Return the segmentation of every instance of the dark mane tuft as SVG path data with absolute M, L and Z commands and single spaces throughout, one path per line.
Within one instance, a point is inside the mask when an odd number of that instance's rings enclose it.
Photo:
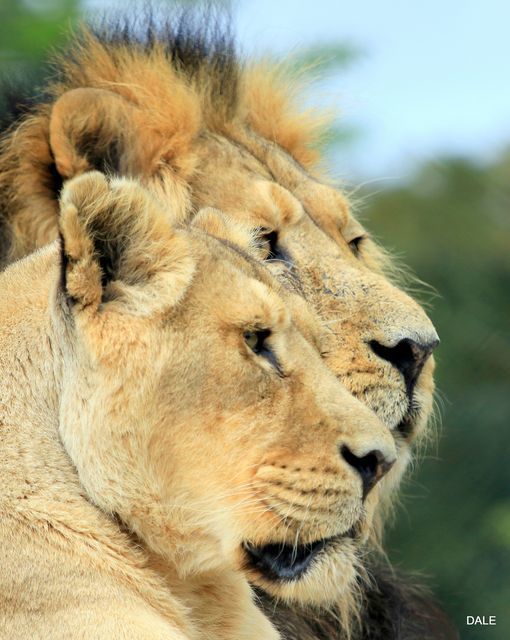
M 239 65 L 230 14 L 222 7 L 214 3 L 207 3 L 200 7 L 174 7 L 172 16 L 160 16 L 149 8 L 134 17 L 123 16 L 117 19 L 105 18 L 90 28 L 96 39 L 108 49 L 120 47 L 138 48 L 148 55 L 158 46 L 163 46 L 170 65 L 191 81 L 207 78 L 211 101 L 220 103 L 232 113 L 237 103 L 239 82 Z
M 364 596 L 359 623 L 349 636 L 342 627 L 335 610 L 325 611 L 296 606 L 291 606 L 281 603 L 275 608 L 274 601 L 261 591 L 257 591 L 259 603 L 281 633 L 283 640 L 459 640 L 458 634 L 450 621 L 431 596 L 420 586 L 416 586 L 408 576 L 396 573 L 389 568 L 377 565 L 368 568 L 370 576 L 370 586 L 363 586 Z

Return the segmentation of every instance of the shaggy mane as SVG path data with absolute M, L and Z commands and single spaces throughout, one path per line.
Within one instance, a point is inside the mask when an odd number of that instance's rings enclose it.
M 206 84 L 208 92 L 216 107 L 220 106 L 233 115 L 237 106 L 240 68 L 229 16 L 226 12 L 212 7 L 204 7 L 201 11 L 184 8 L 170 18 L 158 19 L 149 8 L 140 15 L 132 17 L 107 18 L 80 28 L 78 32 L 53 60 L 43 65 L 38 74 L 32 72 L 29 77 L 4 77 L 0 79 L 0 133 L 5 131 L 42 103 L 48 102 L 52 98 L 47 89 L 56 80 L 65 85 L 69 80 L 68 74 L 70 67 L 83 65 L 82 53 L 95 42 L 115 59 L 122 51 L 129 50 L 149 59 L 156 51 L 163 52 L 171 67 L 179 71 L 185 78 L 198 84 Z
M 207 7 L 201 11 L 186 9 L 172 19 L 157 20 L 149 11 L 141 18 L 130 18 L 124 17 L 116 21 L 105 20 L 98 25 L 91 27 L 91 35 L 108 50 L 137 50 L 149 59 L 154 53 L 162 50 L 170 65 L 191 83 L 206 89 L 212 106 L 221 109 L 228 118 L 235 114 L 239 95 L 239 79 L 240 69 L 229 16 L 224 12 Z
M 49 144 L 49 125 L 53 104 L 68 91 L 80 88 L 90 88 L 111 91 L 148 114 L 144 134 L 151 140 L 151 130 L 168 142 L 167 154 L 173 158 L 175 173 L 187 182 L 195 169 L 192 142 L 206 130 L 228 136 L 231 127 L 246 127 L 283 148 L 305 167 L 313 168 L 318 158 L 316 144 L 322 134 L 324 120 L 321 115 L 309 110 L 302 112 L 297 105 L 301 86 L 280 67 L 263 63 L 245 65 L 237 51 L 228 14 L 220 8 L 208 6 L 202 10 L 181 9 L 170 18 L 161 19 L 149 10 L 134 18 L 106 19 L 99 23 L 80 27 L 63 50 L 39 74 L 37 81 L 4 82 L 0 89 L 0 194 L 0 228 L 10 226 L 10 232 L 0 231 L 2 249 L 9 245 L 9 238 L 30 238 L 36 244 L 17 247 L 22 251 L 30 251 L 40 240 L 56 236 L 56 204 L 62 184 Z M 115 172 L 116 166 L 97 166 L 92 162 L 93 168 Z M 34 224 L 34 210 L 38 217 Z M 153 158 L 157 149 L 151 149 Z
M 79 27 L 66 46 L 29 78 L 0 78 L 0 134 L 21 123 L 28 115 L 37 113 L 43 105 L 53 102 L 62 92 L 73 88 L 128 81 L 124 73 L 126 64 L 136 62 L 153 69 L 164 63 L 167 67 L 167 81 L 175 81 L 172 71 L 186 84 L 193 87 L 208 125 L 215 124 L 219 127 L 236 118 L 251 126 L 263 136 L 279 144 L 304 165 L 311 165 L 318 159 L 314 148 L 324 130 L 325 118 L 317 111 L 299 109 L 296 103 L 304 83 L 285 66 L 263 61 L 245 64 L 236 45 L 228 12 L 211 4 L 201 8 L 184 8 L 164 18 L 147 9 L 139 15 L 108 18 Z M 152 86 L 146 81 L 138 90 L 159 92 L 163 86 Z M 158 80 L 164 84 L 165 78 L 163 73 Z

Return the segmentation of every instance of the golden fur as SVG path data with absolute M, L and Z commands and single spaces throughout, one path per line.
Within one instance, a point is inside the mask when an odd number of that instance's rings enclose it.
M 321 323 L 320 348 L 327 365 L 348 390 L 375 412 L 393 436 L 399 459 L 382 484 L 382 497 L 390 497 L 410 457 L 409 444 L 423 432 L 432 408 L 433 358 L 427 360 L 410 393 L 399 369 L 372 349 L 374 341 L 389 349 L 408 339 L 434 345 L 437 333 L 419 305 L 389 281 L 384 255 L 353 216 L 346 198 L 317 175 L 315 143 L 321 120 L 294 107 L 291 97 L 296 93 L 279 71 L 257 66 L 243 68 L 227 61 L 227 70 L 205 58 L 190 71 L 185 64 L 175 66 L 164 40 L 156 37 L 150 46 L 87 33 L 72 48 L 72 57 L 60 60 L 61 79 L 47 88 L 50 98 L 13 126 L 3 139 L 0 155 L 0 192 L 5 209 L 3 215 L 10 237 L 10 261 L 54 239 L 58 231 L 55 174 L 63 181 L 92 168 L 135 177 L 159 199 L 173 221 L 189 221 L 202 207 L 217 207 L 232 219 L 258 231 L 259 243 L 256 255 L 287 288 L 303 296 Z M 242 557 L 250 581 L 276 596 L 307 602 L 320 582 L 288 584 L 269 581 Z M 332 562 L 342 562 L 342 551 L 332 547 L 322 555 Z M 333 603 L 339 594 L 318 589 L 317 600 Z M 376 520 L 369 519 L 375 536 L 380 509 Z M 273 253 L 276 236 L 279 252 Z M 376 502 L 378 495 L 374 492 L 369 499 Z
M 224 240 L 232 240 L 252 251 L 252 237 L 236 224 L 210 209 L 199 214 L 188 231 L 172 231 L 167 214 L 138 184 L 123 179 L 109 183 L 97 171 L 72 180 L 63 190 L 60 221 L 61 250 L 56 242 L 7 268 L 0 276 L 3 303 L 0 312 L 0 422 L 2 470 L 0 546 L 2 550 L 1 607 L 5 637 L 34 638 L 34 629 L 43 638 L 90 637 L 91 627 L 96 638 L 278 638 L 278 634 L 254 605 L 248 585 L 240 570 L 243 544 L 261 545 L 275 541 L 306 544 L 320 538 L 334 538 L 333 553 L 320 555 L 301 581 L 280 586 L 282 597 L 312 602 L 341 599 L 345 616 L 356 584 L 357 548 L 366 536 L 377 500 L 378 486 L 363 500 L 358 475 L 340 454 L 345 445 L 360 458 L 374 450 L 381 451 L 390 465 L 397 456 L 392 436 L 375 415 L 346 392 L 318 355 L 323 332 L 299 297 L 283 290 L 263 267 Z M 266 331 L 271 357 L 255 353 L 246 345 L 246 332 Z

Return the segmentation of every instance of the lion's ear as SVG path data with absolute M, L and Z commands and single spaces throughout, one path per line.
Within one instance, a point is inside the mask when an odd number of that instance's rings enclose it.
M 126 136 L 132 127 L 136 107 L 121 96 L 108 90 L 89 88 L 79 88 L 65 92 L 55 103 L 52 108 L 49 127 L 50 145 L 58 173 L 65 179 L 71 178 L 88 170 L 96 169 L 106 173 L 123 173 L 121 164 L 128 147 Z
M 104 308 L 137 315 L 149 315 L 169 310 L 182 298 L 192 279 L 195 267 L 189 239 L 171 228 L 168 218 L 148 192 L 137 183 L 127 179 L 116 179 L 109 182 L 100 172 L 91 172 L 69 181 L 64 188 L 61 198 L 59 223 L 62 242 L 63 287 L 69 300 L 76 305 L 93 310 Z
M 190 88 L 176 81 L 172 91 L 172 100 L 168 99 L 163 110 L 160 100 L 152 95 L 152 101 L 144 98 L 145 94 L 138 96 L 136 102 L 120 92 L 105 89 L 89 88 L 78 88 L 67 91 L 60 96 L 52 106 L 49 124 L 49 143 L 57 171 L 64 181 L 80 174 L 94 169 L 106 174 L 133 176 L 141 179 L 153 176 L 165 167 L 169 168 L 172 179 L 179 178 L 188 179 L 195 169 L 196 159 L 191 146 L 201 126 L 201 114 L 198 101 Z

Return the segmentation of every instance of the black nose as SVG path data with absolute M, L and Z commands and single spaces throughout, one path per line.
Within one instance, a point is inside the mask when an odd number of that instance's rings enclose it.
M 374 340 L 370 341 L 370 346 L 376 355 L 394 365 L 403 375 L 408 393 L 412 392 L 416 381 L 426 361 L 439 342 L 438 339 L 428 342 L 421 343 L 411 339 L 406 338 L 398 342 L 395 346 L 389 347 L 382 344 Z
M 377 482 L 387 473 L 394 464 L 395 460 L 387 460 L 381 451 L 377 450 L 373 450 L 361 458 L 357 456 L 344 444 L 340 450 L 342 456 L 347 463 L 356 470 L 361 478 L 363 487 L 363 500 Z

